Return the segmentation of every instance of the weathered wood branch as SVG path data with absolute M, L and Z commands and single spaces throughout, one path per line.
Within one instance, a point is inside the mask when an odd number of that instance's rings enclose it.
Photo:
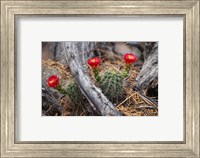
M 80 59 L 80 54 L 78 48 L 79 42 L 62 42 L 62 45 L 65 57 L 68 65 L 71 71 L 71 72 L 77 83 L 84 96 L 87 98 L 94 110 L 99 111 L 104 116 L 119 116 L 122 114 L 118 111 L 117 111 L 110 101 L 105 97 L 101 90 L 94 85 L 91 80 L 83 66 Z
M 61 115 L 63 110 L 63 106 L 60 105 L 57 100 L 51 92 L 48 87 L 43 84 L 42 87 L 42 107 L 43 115 L 47 116 L 50 115 L 55 115 L 57 113 Z
M 140 89 L 143 89 L 151 87 L 156 87 L 158 84 L 158 43 L 156 42 L 154 43 L 148 43 L 150 44 L 144 43 L 146 44 L 144 52 L 144 64 L 141 70 L 136 79 L 137 83 L 137 87 Z

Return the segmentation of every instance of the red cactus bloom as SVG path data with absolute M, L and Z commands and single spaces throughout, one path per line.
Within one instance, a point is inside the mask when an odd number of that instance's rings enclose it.
M 48 80 L 48 86 L 54 88 L 56 88 L 59 84 L 59 80 L 58 76 L 54 75 L 53 75 L 49 77 Z
M 101 58 L 97 57 L 93 58 L 91 58 L 88 60 L 88 64 L 93 68 L 95 68 L 99 66 L 101 62 Z
M 138 58 L 133 54 L 128 54 L 128 53 L 124 55 L 124 59 L 126 63 L 126 64 L 130 65 L 135 62 Z

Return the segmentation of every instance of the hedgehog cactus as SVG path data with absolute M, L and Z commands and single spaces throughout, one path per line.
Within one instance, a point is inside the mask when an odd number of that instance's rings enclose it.
M 66 90 L 66 92 L 73 104 L 79 106 L 83 106 L 85 103 L 85 98 L 81 91 L 80 90 L 78 86 L 74 81 L 73 83 L 69 84 Z
M 115 72 L 111 72 L 109 71 L 105 73 L 102 77 L 101 81 L 99 82 L 100 86 L 101 89 L 105 96 L 107 96 L 107 97 L 111 102 L 116 103 L 122 99 L 123 97 L 123 76 L 119 73 Z

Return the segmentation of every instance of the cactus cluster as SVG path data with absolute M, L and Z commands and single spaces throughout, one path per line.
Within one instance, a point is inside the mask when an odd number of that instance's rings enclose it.
M 111 102 L 116 103 L 120 101 L 123 97 L 123 77 L 120 73 L 112 71 L 107 71 L 102 77 L 99 83 L 101 89 L 104 94 Z
M 72 103 L 76 106 L 83 106 L 85 103 L 86 99 L 85 97 L 80 90 L 78 86 L 75 82 L 73 82 L 69 84 L 66 90 L 66 93 L 69 97 Z
M 126 68 L 123 73 L 113 71 L 109 71 L 105 72 L 102 76 L 100 76 L 99 69 L 99 67 L 101 63 L 101 58 L 97 57 L 92 58 L 88 59 L 88 63 L 93 70 L 94 75 L 96 80 L 105 96 L 113 103 L 117 103 L 122 100 L 124 96 L 123 87 L 123 81 L 128 75 L 131 68 L 131 66 L 137 59 L 136 55 L 130 54 L 126 54 L 125 53 L 124 58 L 126 64 Z M 70 99 L 75 106 L 79 106 L 80 107 L 84 106 L 84 105 L 87 100 L 83 94 L 82 93 L 78 86 L 75 82 L 69 84 L 66 90 L 62 88 L 59 84 L 59 79 L 56 75 L 52 76 L 48 79 L 48 86 L 56 89 L 61 93 L 69 96 Z

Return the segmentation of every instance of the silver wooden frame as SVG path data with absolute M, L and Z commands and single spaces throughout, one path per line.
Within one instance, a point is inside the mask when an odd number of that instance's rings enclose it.
M 199 157 L 200 153 L 199 150 L 200 146 L 199 127 L 199 91 L 199 26 L 199 0 L 179 0 L 175 1 L 171 0 L 158 0 L 150 1 L 146 0 L 140 1 L 77 1 L 74 0 L 70 1 L 41 1 L 29 1 L 1 0 L 1 78 L 1 157 Z M 124 16 L 131 15 L 144 16 L 161 16 L 165 15 L 176 16 L 183 16 L 185 19 L 185 25 L 184 34 L 185 38 L 184 73 L 184 84 L 185 90 L 184 94 L 185 100 L 185 140 L 182 142 L 138 142 L 128 143 L 124 142 L 118 143 L 111 142 L 101 143 L 98 142 L 94 143 L 87 142 L 69 143 L 51 142 L 47 143 L 43 142 L 37 142 L 33 143 L 29 142 L 20 143 L 15 141 L 15 105 L 16 101 L 15 94 L 16 86 L 15 81 L 16 77 L 15 70 L 16 66 L 15 33 L 15 20 L 18 15 L 32 16 L 30 15 L 47 16 L 59 16 L 67 15 L 65 16 L 89 15 L 96 16 L 101 15 Z

